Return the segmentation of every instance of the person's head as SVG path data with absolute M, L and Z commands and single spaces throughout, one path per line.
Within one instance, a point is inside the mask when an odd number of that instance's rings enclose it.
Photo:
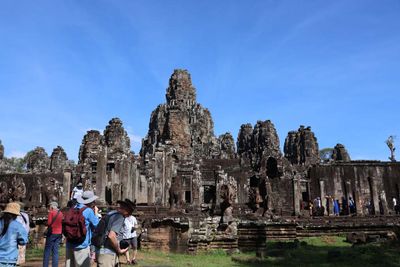
M 8 227 L 11 221 L 16 219 L 20 214 L 20 206 L 19 204 L 15 202 L 12 202 L 7 204 L 5 209 L 3 212 L 2 220 L 4 221 L 4 224 L 2 232 L 1 231 L 0 236 L 4 236 L 8 229 Z
M 78 190 L 79 189 L 82 189 L 83 187 L 82 181 L 81 183 L 80 181 L 77 185 Z
M 83 204 L 87 206 L 91 207 L 95 205 L 95 200 L 99 197 L 93 194 L 95 193 L 92 191 L 85 191 L 81 194 L 83 195 L 78 196 L 76 200 L 77 200 L 78 203 Z
M 125 201 L 117 201 L 117 202 L 119 205 L 118 209 L 117 207 L 118 212 L 122 214 L 125 217 L 129 217 L 133 212 L 135 208 L 135 203 L 128 199 L 123 200 Z
M 49 207 L 50 210 L 58 210 L 58 203 L 56 202 L 50 202 Z

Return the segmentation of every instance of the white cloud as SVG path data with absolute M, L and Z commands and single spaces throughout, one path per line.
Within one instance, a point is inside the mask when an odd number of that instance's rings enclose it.
M 26 153 L 26 152 L 19 151 L 15 150 L 16 151 L 12 151 L 6 156 L 9 158 L 15 157 L 17 158 L 21 158 L 25 157 Z
M 134 143 L 141 144 L 142 138 L 143 137 L 134 134 L 128 133 L 128 135 L 132 143 Z
M 125 127 L 129 137 L 132 144 L 133 145 L 141 144 L 142 140 L 143 137 L 135 134 L 133 132 L 133 128 L 131 126 L 127 126 Z
M 141 147 L 142 139 L 143 137 L 133 133 L 132 127 L 130 126 L 126 126 L 125 128 L 127 132 L 130 139 L 131 145 L 131 149 L 136 152 L 140 151 Z

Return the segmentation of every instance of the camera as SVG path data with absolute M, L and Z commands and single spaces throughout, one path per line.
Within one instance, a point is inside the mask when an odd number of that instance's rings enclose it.
M 125 240 L 121 240 L 119 244 L 120 248 L 121 249 L 125 249 L 129 247 L 130 246 L 129 242 Z

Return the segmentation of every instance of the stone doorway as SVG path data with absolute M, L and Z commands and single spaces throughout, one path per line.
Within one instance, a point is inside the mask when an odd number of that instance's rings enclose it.
M 271 157 L 269 157 L 267 161 L 267 176 L 270 178 L 275 178 L 279 176 L 278 170 L 278 166 L 277 161 L 275 158 Z

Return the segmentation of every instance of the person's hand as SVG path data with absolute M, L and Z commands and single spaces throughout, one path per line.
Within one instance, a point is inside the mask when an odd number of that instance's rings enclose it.
M 128 247 L 124 249 L 120 249 L 119 247 L 118 254 L 125 254 L 129 249 L 129 247 Z
M 95 207 L 93 209 L 95 214 L 97 215 L 99 210 L 97 206 L 93 206 Z

